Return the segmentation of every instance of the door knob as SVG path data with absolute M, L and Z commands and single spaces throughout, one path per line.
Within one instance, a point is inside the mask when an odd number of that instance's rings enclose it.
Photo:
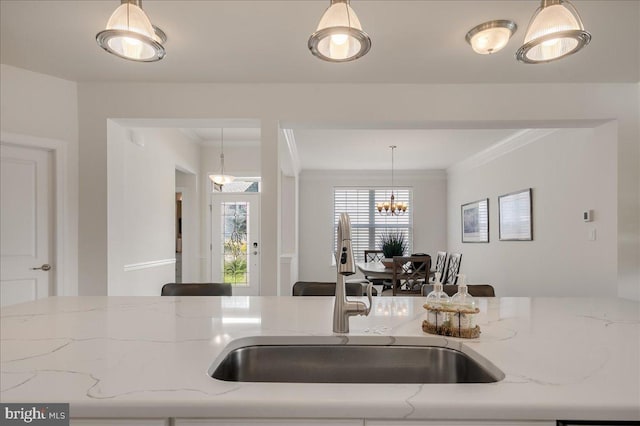
M 52 266 L 49 264 L 44 264 L 40 267 L 31 268 L 31 270 L 37 270 L 48 271 L 52 269 Z

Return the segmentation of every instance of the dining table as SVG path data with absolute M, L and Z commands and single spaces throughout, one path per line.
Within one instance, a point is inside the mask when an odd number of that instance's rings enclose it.
M 393 267 L 387 267 L 381 262 L 374 261 L 372 262 L 356 262 L 356 266 L 361 273 L 370 280 L 377 279 L 388 280 L 392 280 L 393 276 Z M 435 276 L 435 271 L 432 270 L 428 273 L 430 278 Z
M 387 267 L 383 262 L 356 262 L 356 266 L 361 273 L 370 281 L 378 280 L 378 284 L 374 286 L 378 292 L 379 295 L 382 295 L 385 286 L 380 284 L 380 280 L 386 281 L 389 286 L 393 280 L 393 267 Z M 429 277 L 434 276 L 434 271 L 429 271 Z M 393 295 L 396 294 L 394 289 Z
M 393 268 L 388 268 L 381 262 L 377 262 L 356 262 L 356 266 L 364 275 L 370 279 L 382 279 L 391 280 L 393 276 Z

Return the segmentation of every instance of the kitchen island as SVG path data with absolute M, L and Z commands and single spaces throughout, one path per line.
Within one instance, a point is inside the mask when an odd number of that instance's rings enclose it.
M 555 420 L 640 420 L 640 303 L 621 299 L 569 298 L 477 298 L 481 313 L 476 317 L 482 331 L 479 339 L 458 339 L 427 335 L 420 327 L 426 316 L 423 297 L 376 297 L 369 317 L 352 317 L 349 336 L 417 337 L 461 342 L 502 370 L 506 377 L 499 382 L 484 384 L 318 384 L 225 382 L 211 378 L 206 371 L 231 340 L 253 336 L 332 336 L 333 297 L 232 297 L 54 297 L 1 309 L 1 402 L 70 402 L 72 424 L 99 424 L 81 419 L 146 419 L 144 424 L 206 425 L 223 424 L 265 424 L 261 419 L 276 419 L 271 424 L 429 425 L 434 424 L 484 424 L 555 425 Z M 113 420 L 110 424 L 135 424 Z

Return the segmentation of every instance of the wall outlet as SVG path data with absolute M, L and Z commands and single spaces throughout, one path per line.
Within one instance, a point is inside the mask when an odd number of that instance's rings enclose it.
M 583 218 L 584 222 L 591 222 L 593 219 L 593 210 L 585 210 L 583 213 Z

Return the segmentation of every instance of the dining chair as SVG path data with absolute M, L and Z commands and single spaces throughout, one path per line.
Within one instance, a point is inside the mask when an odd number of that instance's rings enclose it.
M 384 254 L 382 250 L 364 250 L 364 263 L 375 262 L 381 262 L 384 258 Z M 376 285 L 382 286 L 382 289 L 389 288 L 391 287 L 391 282 L 387 280 L 381 279 L 372 279 L 365 275 L 365 279 L 370 282 Z
M 447 252 L 445 251 L 438 251 L 437 253 L 434 270 L 432 271 L 433 273 L 433 279 L 430 281 L 435 281 L 435 274 L 440 274 L 440 276 L 441 282 L 444 278 L 444 272 L 446 264 L 447 256 Z
M 335 296 L 335 290 L 336 282 L 313 282 L 299 281 L 294 284 L 292 288 L 292 296 Z M 345 284 L 346 296 L 364 296 L 364 286 L 358 282 L 347 282 Z M 373 289 L 373 296 L 377 295 L 376 289 Z
M 364 250 L 364 261 L 365 263 L 370 262 L 380 262 L 384 258 L 384 254 L 382 250 Z
M 232 289 L 231 284 L 225 283 L 166 283 L 161 290 L 161 296 L 232 296 Z
M 422 255 L 418 256 L 393 256 L 393 263 L 392 294 L 394 296 L 400 294 L 420 294 L 422 285 L 427 281 L 431 265 L 431 257 L 428 255 Z
M 467 290 L 470 295 L 474 297 L 495 297 L 495 291 L 493 286 L 488 284 L 467 284 Z M 443 290 L 448 296 L 452 296 L 458 292 L 458 285 L 444 285 Z M 426 296 L 433 290 L 434 286 L 433 284 L 426 284 L 422 286 L 422 296 Z
M 445 268 L 445 272 L 442 280 L 442 284 L 450 284 L 454 285 L 457 284 L 458 276 L 460 270 L 462 255 L 461 253 L 451 253 L 448 257 L 447 267 Z

